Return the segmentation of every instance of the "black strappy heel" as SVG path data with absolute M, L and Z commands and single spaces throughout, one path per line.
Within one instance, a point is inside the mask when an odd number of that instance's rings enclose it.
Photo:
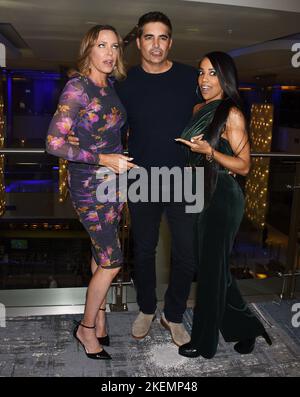
M 108 333 L 106 336 L 102 337 L 97 337 L 98 340 L 101 345 L 105 346 L 109 346 L 110 344 L 110 339 Z M 104 311 L 105 313 L 106 309 L 107 308 L 100 308 L 99 310 Z
M 85 347 L 85 346 L 76 335 L 78 330 L 79 326 L 81 326 L 88 329 L 93 329 L 97 328 L 95 326 L 91 327 L 85 325 L 80 322 L 74 321 L 76 324 L 76 326 L 73 331 L 73 335 L 76 340 L 78 345 L 80 344 L 84 349 L 85 353 L 88 358 L 93 359 L 99 360 L 102 359 L 102 360 L 111 359 L 111 357 L 103 348 L 100 352 L 92 353 L 88 353 Z

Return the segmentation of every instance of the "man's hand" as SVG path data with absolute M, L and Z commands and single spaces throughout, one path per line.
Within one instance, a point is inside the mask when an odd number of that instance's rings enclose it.
M 75 136 L 74 132 L 72 131 L 71 130 L 68 134 L 68 135 L 67 139 L 69 143 L 75 146 L 79 146 L 79 138 Z
M 134 159 L 121 154 L 100 154 L 99 157 L 100 161 L 100 165 L 102 165 L 106 167 L 112 171 L 118 174 L 123 173 L 132 168 L 138 168 L 138 166 L 130 161 Z

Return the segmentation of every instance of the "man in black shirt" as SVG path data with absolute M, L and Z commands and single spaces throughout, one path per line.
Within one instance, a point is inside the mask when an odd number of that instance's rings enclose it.
M 185 167 L 185 154 L 182 148 L 173 140 L 181 134 L 191 117 L 194 105 L 199 101 L 196 94 L 197 80 L 197 72 L 193 67 L 168 60 L 168 54 L 172 44 L 172 27 L 169 19 L 161 12 L 150 12 L 139 19 L 137 45 L 141 54 L 141 65 L 132 68 L 129 72 L 126 80 L 116 84 L 116 89 L 127 111 L 129 129 L 128 148 L 130 157 L 134 159 L 134 163 L 150 172 L 152 167 Z M 170 229 L 172 240 L 172 258 L 170 280 L 165 296 L 164 313 L 161 320 L 162 325 L 170 331 L 174 342 L 179 345 L 189 342 L 190 338 L 182 323 L 182 319 L 195 269 L 193 253 L 193 216 L 185 212 L 185 203 L 172 201 L 168 202 L 131 202 L 129 197 L 129 205 L 134 245 L 134 279 L 140 312 L 132 327 L 132 335 L 139 340 L 148 334 L 156 309 L 156 292 L 155 254 L 159 236 L 159 230 L 162 214 L 165 213 Z M 176 187 L 171 182 L 168 188 L 172 193 Z

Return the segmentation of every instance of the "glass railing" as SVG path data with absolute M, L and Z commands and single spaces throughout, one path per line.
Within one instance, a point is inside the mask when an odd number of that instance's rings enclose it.
M 45 154 L 45 149 L 31 148 L 11 148 L 0 150 L 0 154 L 4 154 L 4 175 L 6 210 L 0 220 L 0 290 L 66 288 L 87 287 L 91 277 L 90 263 L 91 259 L 90 239 L 77 217 L 69 197 L 60 203 L 59 184 L 59 166 L 57 158 Z M 124 209 L 120 227 L 120 240 L 124 256 L 124 266 L 112 284 L 115 286 L 114 297 L 115 305 L 123 306 L 122 287 L 132 283 L 132 261 L 129 237 L 128 216 L 128 210 Z
M 300 263 L 300 206 L 300 189 L 300 155 L 291 154 L 273 153 L 264 154 L 260 153 L 253 153 L 252 158 L 261 161 L 268 161 L 268 168 L 265 177 L 261 177 L 258 186 L 248 186 L 248 177 L 245 184 L 246 208 L 244 218 L 234 245 L 231 260 L 231 268 L 237 279 L 264 280 L 266 286 L 275 278 L 281 279 L 275 289 L 282 298 L 291 298 L 299 287 Z M 265 189 L 265 195 L 260 196 L 260 189 Z M 259 226 L 259 220 L 262 216 L 262 222 Z M 256 171 L 252 169 L 252 173 Z
M 86 287 L 90 279 L 90 265 L 91 255 L 89 237 L 78 220 L 69 197 L 63 202 L 59 202 L 59 190 L 58 181 L 59 169 L 57 159 L 52 156 L 46 155 L 44 149 L 9 148 L 0 150 L 0 154 L 4 154 L 6 212 L 0 219 L 0 232 L 1 236 L 0 249 L 0 290 L 17 289 Z M 259 198 L 253 186 L 248 184 L 248 179 L 238 179 L 246 195 L 246 212 L 234 245 L 231 257 L 231 270 L 235 277 L 260 293 L 275 293 L 284 297 L 292 297 L 295 290 L 299 290 L 300 258 L 299 220 L 300 216 L 300 155 L 277 153 L 252 153 L 253 159 L 268 159 L 268 173 L 260 188 L 265 189 L 266 194 Z M 121 285 L 131 282 L 133 267 L 132 240 L 130 234 L 130 218 L 126 207 L 120 227 L 120 237 L 124 256 L 125 266 L 114 283 Z M 160 237 L 157 254 L 158 284 L 167 282 L 167 270 L 169 266 L 169 236 L 163 220 Z M 254 201 L 257 206 L 256 211 L 253 207 Z

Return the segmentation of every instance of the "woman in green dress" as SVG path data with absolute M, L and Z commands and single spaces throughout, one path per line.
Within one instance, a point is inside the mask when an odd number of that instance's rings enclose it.
M 179 354 L 188 357 L 199 357 L 211 358 L 216 354 L 220 330 L 226 342 L 238 342 L 233 346 L 238 353 L 247 354 L 253 352 L 256 337 L 263 336 L 268 344 L 272 343 L 262 323 L 251 311 L 243 299 L 229 268 L 229 259 L 235 237 L 239 228 L 244 212 L 244 197 L 241 189 L 235 178 L 236 174 L 246 176 L 250 168 L 250 149 L 245 118 L 242 108 L 242 103 L 238 90 L 238 82 L 236 68 L 231 57 L 224 52 L 211 52 L 204 57 L 200 63 L 198 83 L 204 102 L 198 106 L 191 121 L 177 141 L 184 143 L 188 148 L 189 166 L 204 166 L 205 178 L 205 201 L 204 210 L 197 215 L 195 242 L 198 277 L 196 302 L 194 312 L 191 341 L 179 348 Z

